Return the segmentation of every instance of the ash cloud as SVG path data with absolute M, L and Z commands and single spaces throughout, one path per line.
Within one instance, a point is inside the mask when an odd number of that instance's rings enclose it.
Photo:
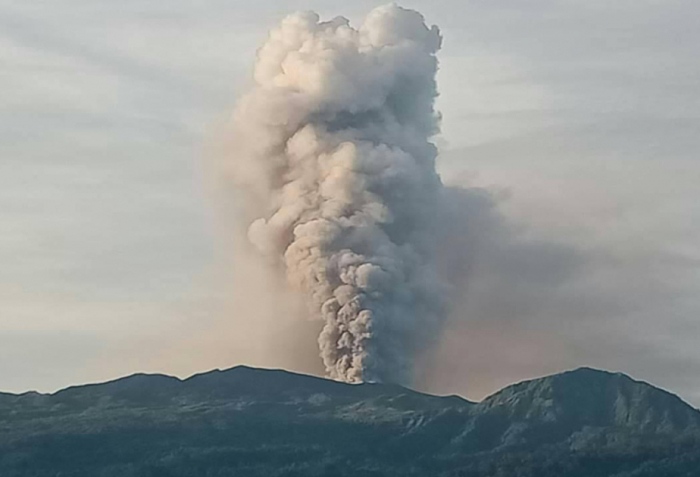
M 328 376 L 346 382 L 385 381 L 412 384 L 415 363 L 438 333 L 446 312 L 447 285 L 441 264 L 440 221 L 445 220 L 446 191 L 435 169 L 436 148 L 430 138 L 438 132 L 440 115 L 435 112 L 437 57 L 442 40 L 437 26 L 428 27 L 420 13 L 390 4 L 373 10 L 357 30 L 342 16 L 323 23 L 315 12 L 295 13 L 282 21 L 259 51 L 252 91 L 242 98 L 234 114 L 233 151 L 229 160 L 238 186 L 246 192 L 248 239 L 286 278 L 290 286 L 304 295 L 311 315 L 324 323 L 317 341 Z

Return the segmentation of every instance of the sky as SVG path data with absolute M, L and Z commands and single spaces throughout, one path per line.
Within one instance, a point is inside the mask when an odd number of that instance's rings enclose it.
M 291 300 L 269 292 L 265 311 L 243 305 L 253 283 L 272 279 L 243 265 L 248 258 L 231 252 L 230 208 L 210 158 L 239 97 L 249 89 L 255 53 L 272 27 L 291 11 L 313 9 L 328 19 L 341 14 L 356 24 L 379 2 L 196 0 L 70 0 L 54 2 L 0 0 L 0 319 L 0 390 L 18 392 L 35 389 L 48 393 L 71 384 L 105 380 L 140 371 L 185 375 L 242 363 L 319 373 L 314 323 L 294 321 Z M 457 393 L 476 400 L 512 382 L 585 365 L 620 371 L 675 392 L 700 407 L 700 126 L 699 7 L 692 1 L 661 0 L 492 2 L 404 1 L 403 6 L 417 9 L 443 32 L 437 106 L 443 115 L 438 168 L 445 182 L 483 195 L 484 206 L 474 212 L 473 267 L 461 298 L 454 306 L 438 346 L 420 369 L 419 388 L 436 393 Z

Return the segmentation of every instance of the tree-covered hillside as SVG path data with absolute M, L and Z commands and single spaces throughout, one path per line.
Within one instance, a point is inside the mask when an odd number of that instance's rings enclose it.
M 673 395 L 623 375 L 584 368 L 511 386 L 476 404 L 457 397 L 430 396 L 397 386 L 373 384 L 351 385 L 282 371 L 241 367 L 201 374 L 185 380 L 159 375 L 136 375 L 103 384 L 72 387 L 51 395 L 32 393 L 20 395 L 0 394 L 0 473 L 3 477 L 258 476 L 382 476 L 627 477 L 700 476 L 700 413 Z

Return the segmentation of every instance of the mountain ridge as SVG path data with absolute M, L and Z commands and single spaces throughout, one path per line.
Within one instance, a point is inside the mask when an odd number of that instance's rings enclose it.
M 106 382 L 66 387 L 51 394 L 0 394 L 0 475 L 11 477 L 54 477 L 59 474 L 73 477 L 114 476 L 124 477 L 249 475 L 254 476 L 447 476 L 570 477 L 620 477 L 695 476 L 687 470 L 700 468 L 700 412 L 677 396 L 626 375 L 586 367 L 512 384 L 476 403 L 454 396 L 434 396 L 391 384 L 349 384 L 282 370 L 239 366 L 196 374 L 184 379 L 160 374 L 138 373 Z
M 187 382 L 193 379 L 216 374 L 227 373 L 238 370 L 252 370 L 259 372 L 283 373 L 288 375 L 335 383 L 348 386 L 370 386 L 374 385 L 389 386 L 396 386 L 417 393 L 436 397 L 451 398 L 457 398 L 472 404 L 479 404 L 497 395 L 510 388 L 559 376 L 563 376 L 583 372 L 592 372 L 610 376 L 620 376 L 625 377 L 635 383 L 649 386 L 653 388 L 676 398 L 696 410 L 700 409 L 685 401 L 681 396 L 643 380 L 636 379 L 625 373 L 618 371 L 612 371 L 586 366 L 582 366 L 554 373 L 515 382 L 504 387 L 486 396 L 480 401 L 472 401 L 458 394 L 434 394 L 416 390 L 403 386 L 384 383 L 348 383 L 332 380 L 328 378 L 277 368 L 268 368 L 245 365 L 238 365 L 227 368 L 214 368 L 206 371 L 195 373 L 184 378 L 162 373 L 137 372 L 104 381 L 92 382 L 67 386 L 52 392 L 42 392 L 31 390 L 17 393 L 13 392 L 0 391 L 0 396 L 17 397 L 28 395 L 53 396 L 71 390 L 102 386 L 142 377 L 151 378 L 165 378 L 183 383 Z
M 181 378 L 161 373 L 147 373 L 139 372 L 101 382 L 72 385 L 60 389 L 50 393 L 43 393 L 35 391 L 28 391 L 21 393 L 10 393 L 0 391 L 0 398 L 4 396 L 17 398 L 30 395 L 35 396 L 50 397 L 63 396 L 67 394 L 95 389 L 103 389 L 126 385 L 145 379 L 159 380 L 161 384 L 167 383 L 171 385 L 188 385 L 196 381 L 200 381 L 219 376 L 229 376 L 233 373 L 248 372 L 258 373 L 256 377 L 262 377 L 266 374 L 271 375 L 281 375 L 305 380 L 310 383 L 322 384 L 347 389 L 353 388 L 357 391 L 370 387 L 377 386 L 383 389 L 392 389 L 417 395 L 446 399 L 457 400 L 469 404 L 476 404 L 461 396 L 455 394 L 437 395 L 419 391 L 400 385 L 388 383 L 347 383 L 297 372 L 290 371 L 279 368 L 262 368 L 245 365 L 238 365 L 228 368 L 217 368 L 202 372 L 193 374 L 185 378 Z

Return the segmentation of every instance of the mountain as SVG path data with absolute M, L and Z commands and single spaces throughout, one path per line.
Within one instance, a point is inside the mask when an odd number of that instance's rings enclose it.
M 625 477 L 700 476 L 700 412 L 672 394 L 623 375 L 585 368 L 511 385 L 476 404 L 455 396 L 432 396 L 395 385 L 375 384 L 352 385 L 279 370 L 266 370 L 242 366 L 200 374 L 184 380 L 162 375 L 138 374 L 106 383 L 71 387 L 53 394 L 26 393 L 19 395 L 0 393 L 0 475 L 4 477 L 259 476 L 392 476 Z
M 700 431 L 700 412 L 686 404 L 677 396 L 619 373 L 612 373 L 586 368 L 576 370 L 512 385 L 489 397 L 475 407 L 471 425 L 460 438 L 474 441 L 473 445 L 481 447 L 514 446 L 534 447 L 571 438 L 573 446 L 585 446 L 592 438 L 621 434 L 630 436 L 694 434 Z M 488 433 L 474 433 L 475 429 L 488 428 Z

